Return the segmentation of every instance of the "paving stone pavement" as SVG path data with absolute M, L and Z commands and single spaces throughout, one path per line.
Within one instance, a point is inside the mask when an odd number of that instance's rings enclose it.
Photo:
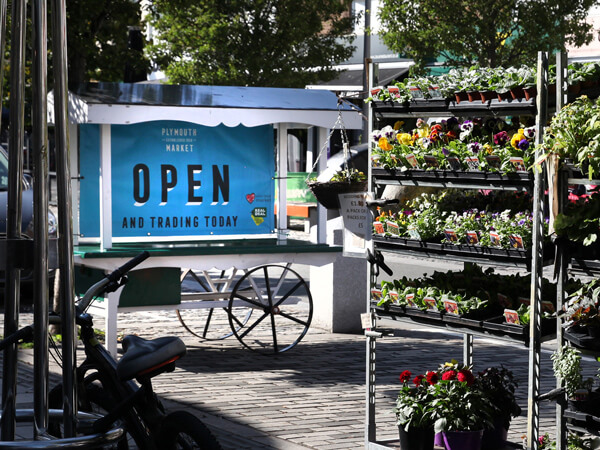
M 360 334 L 332 334 L 312 327 L 303 341 L 287 353 L 274 356 L 264 356 L 245 349 L 234 337 L 218 341 L 200 341 L 181 326 L 173 312 L 120 313 L 119 328 L 124 335 L 132 333 L 151 338 L 167 335 L 179 335 L 185 342 L 189 350 L 174 372 L 161 375 L 153 380 L 157 393 L 163 398 L 169 410 L 184 409 L 193 412 L 211 428 L 225 449 L 319 449 L 323 450 L 364 448 L 365 425 L 365 338 Z M 397 324 L 393 335 L 377 340 L 377 439 L 392 439 L 398 436 L 391 411 L 398 386 L 398 374 L 406 369 L 416 372 L 423 372 L 453 358 L 460 360 L 462 356 L 462 335 L 445 333 L 413 325 Z M 513 421 L 509 435 L 511 442 L 520 442 L 526 428 L 528 349 L 522 345 L 475 337 L 474 353 L 475 370 L 502 363 L 513 371 L 519 383 L 517 394 L 524 414 Z M 31 350 L 21 351 L 22 363 L 19 370 L 19 400 L 21 404 L 32 404 Z M 550 358 L 553 341 L 543 344 L 541 392 L 549 390 L 554 387 Z M 554 435 L 554 404 L 543 403 L 539 430 Z M 592 361 L 586 360 L 586 371 L 593 375 L 596 369 Z M 26 324 L 27 315 L 20 320 Z

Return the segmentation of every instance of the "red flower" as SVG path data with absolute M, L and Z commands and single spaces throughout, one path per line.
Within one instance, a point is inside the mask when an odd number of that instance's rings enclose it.
M 468 386 L 472 385 L 474 381 L 474 377 L 471 371 L 466 369 L 463 369 L 458 372 L 457 377 L 458 381 L 462 382 L 466 382 Z
M 446 132 L 445 136 L 447 141 L 453 140 L 457 139 L 457 135 L 455 131 L 451 130 L 447 132 Z
M 442 374 L 442 380 L 452 380 L 456 379 L 457 374 L 456 371 L 452 370 L 448 370 Z
M 413 380 L 413 382 L 417 387 L 421 385 L 422 381 L 425 377 L 424 375 L 417 375 Z
M 412 374 L 411 373 L 409 370 L 405 370 L 400 374 L 399 378 L 402 383 L 407 383 L 410 378 Z
M 438 381 L 438 376 L 437 372 L 429 371 L 426 374 L 426 379 L 429 385 L 435 385 Z

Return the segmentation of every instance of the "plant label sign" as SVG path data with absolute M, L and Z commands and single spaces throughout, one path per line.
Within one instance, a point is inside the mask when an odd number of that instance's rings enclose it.
M 359 257 L 365 257 L 372 246 L 372 240 L 371 213 L 367 205 L 367 201 L 371 194 L 366 192 L 339 194 L 340 210 L 344 227 L 343 232 L 343 253 L 346 256 Z
M 519 315 L 518 315 L 517 311 L 508 309 L 505 309 L 504 312 L 505 319 L 507 323 L 516 324 L 516 325 L 520 325 Z
M 427 166 L 431 168 L 438 168 L 439 166 L 439 164 L 436 157 L 432 155 L 424 155 L 424 160 Z
M 501 293 L 497 293 L 497 297 L 498 303 L 502 306 L 506 308 L 510 308 L 512 305 L 512 303 L 509 297 Z
M 519 157 L 512 157 L 508 160 L 513 166 L 517 172 L 525 172 L 527 171 L 523 158 Z
M 456 301 L 448 299 L 444 299 L 444 307 L 447 313 L 458 315 L 459 314 L 458 305 Z
M 405 299 L 410 307 L 416 307 L 416 305 L 414 301 L 414 293 L 408 293 L 407 295 L 406 293 Z
M 445 229 L 444 232 L 446 240 L 452 243 L 458 243 L 459 240 L 457 235 L 455 231 L 450 229 Z
M 466 234 L 466 239 L 468 244 L 471 245 L 475 245 L 479 243 L 479 239 L 478 234 L 476 231 L 467 231 Z
M 399 236 L 399 227 L 397 223 L 390 221 L 386 221 L 386 228 L 389 233 L 395 236 Z
M 436 302 L 435 298 L 431 297 L 428 296 L 423 299 L 425 304 L 427 305 L 427 310 L 430 311 L 438 311 Z
M 393 304 L 398 304 L 398 292 L 392 290 L 388 292 L 388 293 Z
M 476 171 L 474 170 L 479 170 L 479 159 L 475 156 L 470 156 L 465 158 L 466 160 L 467 165 L 469 169 L 469 170 Z
M 409 154 L 405 156 L 408 162 L 412 168 L 418 168 L 418 162 L 416 156 L 413 154 Z
M 375 288 L 371 289 L 371 297 L 373 301 L 378 302 L 382 299 L 382 293 L 381 289 L 380 289 Z
M 513 235 L 509 235 L 510 244 L 511 248 L 523 250 L 524 248 L 523 240 L 521 236 L 512 234 Z
M 494 169 L 500 169 L 501 167 L 501 159 L 496 155 L 486 155 L 486 160 L 489 166 Z
M 459 171 L 462 170 L 462 166 L 459 159 L 454 156 L 450 156 L 446 158 L 451 170 L 455 171 Z
M 112 209 L 112 237 L 122 241 L 135 241 L 236 235 L 272 234 L 274 221 L 275 167 L 273 160 L 273 126 L 252 127 L 203 126 L 188 122 L 163 120 L 122 125 L 110 125 L 110 185 Z M 80 126 L 79 143 L 80 165 L 80 197 L 79 214 L 81 239 L 98 239 L 100 235 L 101 183 L 100 163 L 101 159 L 101 141 L 100 124 L 84 124 Z
M 383 225 L 381 222 L 377 221 L 376 220 L 373 224 L 374 232 L 379 235 L 381 235 L 385 234 L 385 230 Z

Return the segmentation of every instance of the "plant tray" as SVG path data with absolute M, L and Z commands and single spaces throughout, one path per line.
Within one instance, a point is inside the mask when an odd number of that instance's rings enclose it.
M 410 111 L 419 112 L 423 111 L 432 112 L 444 112 L 448 110 L 449 99 L 443 98 L 438 99 L 418 99 L 411 102 L 410 101 L 409 108 Z
M 600 351 L 600 340 L 596 337 L 589 336 L 587 333 L 573 331 L 571 330 L 564 330 L 563 333 L 564 339 L 568 341 L 578 348 L 583 349 L 596 351 Z
M 446 244 L 422 241 L 401 237 L 373 236 L 373 242 L 380 248 L 392 251 L 404 251 L 424 253 L 438 256 L 443 255 L 447 255 L 455 257 L 458 259 L 467 257 L 472 260 L 489 260 L 501 262 L 508 262 L 520 264 L 527 266 L 531 263 L 531 250 L 493 248 L 474 245 L 462 245 Z
M 372 309 L 383 316 L 392 317 L 406 317 L 416 322 L 439 326 L 442 325 L 442 320 L 443 312 L 428 311 L 424 311 L 417 308 L 401 306 L 399 305 L 390 304 L 383 306 L 377 306 L 376 302 L 371 302 Z
M 584 430 L 597 435 L 600 431 L 600 417 L 583 412 L 570 409 L 567 409 L 562 412 L 566 420 L 567 418 L 567 428 L 575 431 L 579 431 Z
M 443 321 L 451 327 L 464 327 L 475 330 L 482 330 L 482 320 L 478 320 L 469 318 L 459 315 L 447 313 L 443 317 Z
M 373 168 L 372 173 L 376 181 L 394 181 L 403 184 L 414 184 L 419 183 L 438 184 L 442 186 L 483 186 L 493 188 L 520 189 L 522 190 L 533 188 L 534 175 L 530 172 L 512 172 L 506 173 L 475 171 L 426 170 L 420 169 L 411 169 L 403 171 L 395 169 Z
M 529 342 L 529 325 L 526 326 L 507 323 L 506 324 L 504 316 L 498 316 L 482 322 L 483 329 L 491 334 L 510 337 L 525 342 Z M 556 321 L 551 319 L 542 319 L 541 333 L 543 337 L 548 337 L 554 335 L 556 331 Z

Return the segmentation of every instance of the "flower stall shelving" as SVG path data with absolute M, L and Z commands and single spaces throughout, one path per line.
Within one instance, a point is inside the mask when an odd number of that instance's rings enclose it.
M 373 290 L 367 300 L 372 322 L 367 331 L 367 419 L 365 441 L 367 449 L 381 449 L 398 448 L 398 441 L 378 441 L 375 420 L 375 341 L 383 335 L 377 332 L 377 323 L 381 321 L 410 321 L 463 333 L 463 363 L 467 366 L 473 365 L 473 335 L 492 336 L 514 342 L 518 341 L 530 346 L 534 353 L 538 352 L 542 338 L 551 338 L 556 330 L 556 320 L 536 320 L 541 313 L 540 285 L 544 254 L 539 219 L 533 240 L 528 249 L 518 245 L 514 248 L 488 247 L 477 244 L 451 242 L 448 238 L 438 242 L 413 236 L 405 236 L 382 229 L 374 229 L 373 242 L 375 251 L 437 258 L 462 262 L 468 267 L 472 263 L 483 263 L 487 265 L 522 267 L 531 272 L 531 291 L 536 296 L 530 300 L 532 304 L 531 316 L 534 326 L 528 326 L 506 322 L 504 316 L 488 317 L 471 317 L 461 314 L 455 314 L 443 308 L 418 308 L 411 305 L 381 304 L 377 295 L 382 295 L 372 268 L 371 277 Z M 389 160 L 385 154 L 374 160 L 370 172 L 373 191 L 377 192 L 386 186 L 415 186 L 444 189 L 453 188 L 492 191 L 533 192 L 533 216 L 540 217 L 541 174 L 521 170 L 525 164 L 522 158 L 520 166 L 504 165 L 509 170 L 501 170 L 501 166 L 488 167 L 485 159 L 480 156 L 478 166 L 467 166 L 464 160 L 461 167 L 451 167 L 442 159 L 450 153 L 439 149 L 436 162 L 431 155 L 415 155 L 416 146 L 407 141 L 401 144 L 395 158 Z M 371 102 L 371 123 L 376 119 L 389 121 L 410 118 L 441 118 L 445 121 L 463 117 L 496 118 L 503 116 L 540 116 L 535 99 L 505 100 L 492 99 L 486 102 L 456 102 L 445 99 L 429 99 L 399 104 L 391 101 Z M 527 422 L 536 423 L 539 410 L 536 401 L 528 413 L 534 419 Z M 534 367 L 529 376 L 539 378 L 539 367 Z M 533 424 L 528 430 L 528 436 L 537 435 Z M 543 89 L 538 89 L 544 100 L 546 96 L 544 80 Z M 530 381 L 530 389 L 539 383 Z M 461 151 L 456 146 L 452 148 L 457 154 Z M 384 151 L 387 143 L 383 142 Z

